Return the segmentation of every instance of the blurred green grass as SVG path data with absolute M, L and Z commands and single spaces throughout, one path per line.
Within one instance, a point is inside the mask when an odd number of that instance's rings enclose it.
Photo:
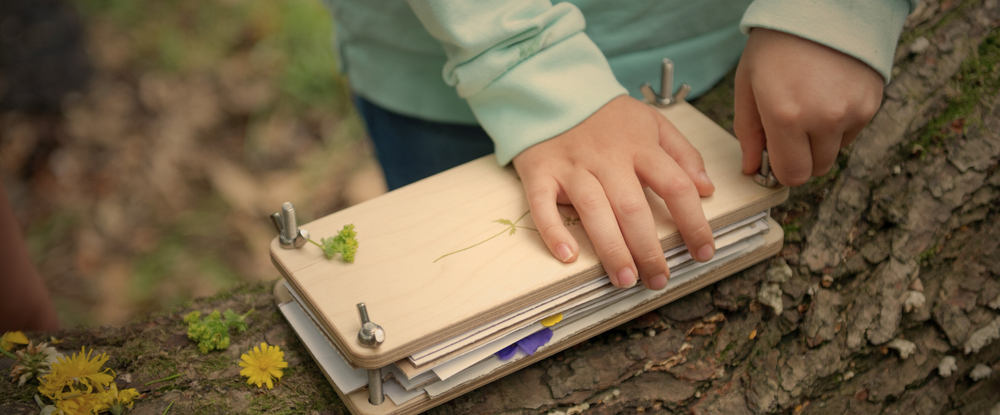
M 135 45 L 134 53 L 139 60 L 138 71 L 160 71 L 186 73 L 210 70 L 228 56 L 245 51 L 253 56 L 255 62 L 275 72 L 281 94 L 277 105 L 290 105 L 292 111 L 334 111 L 342 113 L 348 110 L 349 94 L 345 81 L 338 74 L 332 43 L 331 19 L 327 10 L 316 0 L 225 0 L 213 1 L 191 0 L 142 1 L 124 0 L 74 0 L 84 20 L 107 19 L 120 29 L 128 33 Z

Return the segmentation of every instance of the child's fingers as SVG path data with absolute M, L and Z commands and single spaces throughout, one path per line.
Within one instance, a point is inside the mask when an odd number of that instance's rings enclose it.
M 813 170 L 813 155 L 808 135 L 799 126 L 799 115 L 793 111 L 780 111 L 770 114 L 762 114 L 762 119 L 766 132 L 770 164 L 774 174 L 780 183 L 789 186 L 797 186 L 805 183 L 811 178 Z
M 700 198 L 692 182 L 671 157 L 664 153 L 650 153 L 639 160 L 637 171 L 650 188 L 664 200 L 693 258 L 701 262 L 707 261 L 713 257 L 715 252 L 715 244 L 711 229 L 705 217 Z
M 844 148 L 855 140 L 860 134 L 863 129 L 868 124 L 859 124 L 854 126 L 847 129 L 841 139 L 840 148 Z
M 575 174 L 563 188 L 565 192 L 580 215 L 581 220 L 612 283 L 619 288 L 628 288 L 634 286 L 637 280 L 637 271 L 633 263 L 632 257 L 624 240 L 613 210 L 604 189 L 596 178 L 588 172 Z
M 558 191 L 558 185 L 553 178 L 524 178 L 524 185 L 533 221 L 543 240 L 550 251 L 556 258 L 566 263 L 575 261 L 579 252 L 578 244 L 572 235 L 566 228 L 558 211 L 556 202 Z
M 614 212 L 624 240 L 638 269 L 639 277 L 647 288 L 658 290 L 665 288 L 669 275 L 662 248 L 657 235 L 652 213 L 640 182 L 633 171 L 601 171 L 597 177 L 603 186 Z
M 734 108 L 735 112 L 734 123 L 734 131 L 741 145 L 743 157 L 742 164 L 744 174 L 753 174 L 760 169 L 761 156 L 766 140 L 765 132 L 752 87 L 745 70 L 739 68 L 736 73 Z
M 813 165 L 811 174 L 818 177 L 827 174 L 830 170 L 835 162 L 842 142 L 843 132 L 839 130 L 835 132 L 817 133 L 810 133 L 809 138 L 812 155 Z
M 696 185 L 700 196 L 707 197 L 714 193 L 715 188 L 706 171 L 704 161 L 700 153 L 674 125 L 661 114 L 656 113 L 656 118 L 658 122 L 659 136 L 659 144 L 678 164 L 688 175 Z

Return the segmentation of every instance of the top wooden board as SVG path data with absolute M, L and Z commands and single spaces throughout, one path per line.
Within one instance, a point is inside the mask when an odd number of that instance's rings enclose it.
M 378 369 L 424 348 L 605 274 L 583 227 L 578 222 L 568 227 L 581 246 L 578 260 L 567 265 L 551 256 L 537 232 L 521 228 L 511 235 L 498 220 L 515 221 L 524 215 L 518 225 L 534 228 L 522 186 L 512 168 L 500 168 L 490 155 L 301 226 L 316 239 L 335 235 L 346 224 L 355 224 L 359 246 L 354 264 L 326 259 L 320 249 L 310 244 L 294 251 L 280 248 L 277 237 L 271 242 L 271 260 L 306 302 L 351 365 Z M 736 139 L 688 104 L 681 103 L 661 111 L 702 152 L 708 172 L 716 186 L 715 195 L 702 199 L 704 211 L 713 229 L 727 225 L 778 204 L 787 198 L 788 188 L 764 188 L 741 173 L 741 152 Z M 681 237 L 662 199 L 646 189 L 664 251 L 682 244 Z M 371 320 L 383 327 L 387 340 L 375 350 L 363 347 L 356 340 L 361 323 L 355 305 L 365 301 Z M 440 256 L 469 247 L 473 247 L 438 260 Z

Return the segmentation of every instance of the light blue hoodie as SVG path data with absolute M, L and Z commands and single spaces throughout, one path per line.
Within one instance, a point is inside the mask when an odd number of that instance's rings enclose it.
M 693 97 L 706 91 L 737 63 L 750 28 L 759 27 L 779 30 L 821 43 L 866 62 L 889 80 L 896 43 L 906 16 L 918 0 L 758 0 L 752 3 L 745 0 L 575 0 L 553 4 L 548 0 L 325 0 L 334 15 L 340 62 L 354 92 L 381 106 L 398 113 L 439 122 L 481 125 L 494 140 L 497 160 L 503 166 L 524 149 L 566 131 L 584 120 L 613 98 L 626 93 L 639 98 L 639 86 L 647 80 L 657 86 L 662 58 L 669 57 L 676 63 L 675 84 L 690 83 Z

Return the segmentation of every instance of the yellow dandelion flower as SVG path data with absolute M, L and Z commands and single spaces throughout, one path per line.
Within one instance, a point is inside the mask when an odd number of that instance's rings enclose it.
M 93 393 L 87 393 L 69 399 L 57 400 L 55 403 L 56 410 L 52 412 L 53 414 L 68 415 L 91 415 L 106 410 L 108 406 L 104 403 L 104 399 L 101 394 Z
M 0 347 L 5 351 L 11 351 L 15 347 L 14 344 L 28 344 L 29 342 L 26 336 L 20 331 L 16 331 L 12 332 L 8 332 L 4 333 L 2 337 L 0 337 Z
M 91 392 L 95 389 L 101 393 L 113 381 L 114 373 L 109 369 L 101 370 L 101 366 L 108 360 L 107 354 L 103 353 L 91 359 L 90 356 L 93 351 L 87 352 L 83 347 L 80 353 L 75 354 L 70 358 L 58 358 L 56 362 L 51 364 L 51 371 L 41 379 L 41 385 L 38 389 L 42 394 L 54 400 L 68 399 L 73 397 Z
M 117 415 L 123 414 L 126 408 L 131 409 L 133 405 L 132 400 L 140 395 L 139 394 L 136 389 L 132 388 L 121 390 L 118 389 L 116 384 L 112 382 L 109 389 L 102 394 L 103 402 L 106 407 L 112 414 Z
M 273 389 L 273 380 L 280 379 L 283 373 L 280 369 L 289 366 L 283 359 L 283 354 L 278 346 L 270 346 L 262 342 L 259 348 L 256 347 L 248 353 L 241 356 L 241 361 L 238 365 L 245 368 L 241 370 L 240 375 L 248 377 L 247 384 L 254 384 L 259 388 L 265 383 L 269 389 Z

